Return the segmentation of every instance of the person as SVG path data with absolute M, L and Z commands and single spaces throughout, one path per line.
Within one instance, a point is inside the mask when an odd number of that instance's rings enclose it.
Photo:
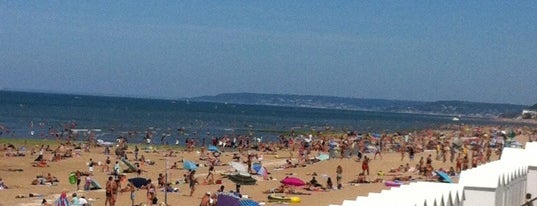
M 323 186 L 319 183 L 318 182 L 315 177 L 314 175 L 311 180 L 309 182 L 312 186 L 317 187 L 321 187 Z
M 102 168 L 102 172 L 109 172 L 111 161 L 110 156 L 107 156 L 106 161 L 105 159 L 105 163 Z
M 534 206 L 532 199 L 532 197 L 531 193 L 527 193 L 525 196 L 525 202 L 523 206 Z
M 76 181 L 77 186 L 77 190 L 80 190 L 79 186 L 80 186 L 82 175 L 82 174 L 78 169 L 75 173 L 76 178 L 77 182 Z
M 415 151 L 414 147 L 410 146 L 412 147 L 407 148 L 409 149 L 409 158 L 410 162 L 413 162 L 415 155 Z
M 333 189 L 333 184 L 330 176 L 329 178 L 328 176 L 327 181 L 327 187 L 325 188 L 329 189 Z
M 158 183 L 158 187 L 161 188 L 165 186 L 166 185 L 166 181 L 164 175 L 161 173 L 160 172 L 157 179 Z
M 235 191 L 238 197 L 241 197 L 242 196 L 240 191 L 241 185 L 240 184 L 236 184 L 236 191 Z
M 8 188 L 7 184 L 6 186 L 2 178 L 0 178 L 0 189 L 8 189 Z
M 151 179 L 148 179 L 148 183 L 144 186 L 143 186 L 146 190 L 147 188 L 147 200 L 148 205 L 152 205 L 153 199 L 156 199 L 156 188 L 154 184 L 153 184 Z
M 218 188 L 217 193 L 223 193 L 225 190 L 225 186 L 223 185 L 221 185 L 219 189 Z
M 202 198 L 200 204 L 200 206 L 209 206 L 211 205 L 210 201 L 211 203 L 211 194 L 210 192 L 206 192 L 204 196 Z
M 84 195 L 82 195 L 79 199 L 79 205 L 82 206 L 87 206 L 88 205 L 88 201 L 86 199 Z
M 121 171 L 120 172 L 121 168 L 118 160 L 117 162 L 116 160 L 113 171 L 113 175 L 117 176 L 118 175 L 119 175 Z
M 54 205 L 55 206 L 70 206 L 70 203 L 68 199 L 67 198 L 67 194 L 64 190 L 64 192 L 62 192 L 59 198 L 55 200 Z
M 129 182 L 127 185 L 127 191 L 131 192 L 130 193 L 131 205 L 134 206 L 135 195 L 136 187 L 135 189 L 134 185 Z
M 190 196 L 192 197 L 195 190 L 195 185 L 197 182 L 197 180 L 195 178 L 195 172 L 197 171 L 193 170 L 189 173 L 188 177 L 188 181 L 191 192 L 190 190 Z
M 45 178 L 47 182 L 51 183 L 52 184 L 56 183 L 54 182 L 59 182 L 57 178 L 51 175 L 51 173 L 48 173 L 46 178 Z
M 137 145 L 135 145 L 134 154 L 135 158 L 135 162 L 136 161 L 140 160 L 138 159 L 139 149 Z
M 86 175 L 85 181 L 84 190 L 90 190 L 91 188 L 92 179 L 91 175 L 92 177 L 91 172 L 87 177 Z
M 375 150 L 374 159 L 376 159 L 377 155 L 379 156 L 382 161 L 382 156 L 381 151 L 380 144 L 378 141 L 375 145 Z
M 359 173 L 359 174 L 356 181 L 354 182 L 359 183 L 369 183 L 369 181 L 367 181 L 367 179 L 364 173 L 365 172 L 363 172 Z
M 46 199 L 43 199 L 41 203 L 41 206 L 53 206 L 49 203 L 48 203 Z
M 342 187 L 342 182 L 341 184 L 342 176 L 342 171 L 343 173 L 342 166 L 340 165 L 338 165 L 336 169 L 336 179 L 337 189 L 341 189 Z
M 362 163 L 362 169 L 363 173 L 369 175 L 369 158 L 366 156 L 364 156 L 364 159 Z
M 78 196 L 77 198 L 77 193 L 73 193 L 72 195 L 71 204 L 74 206 L 78 206 L 80 205 L 79 200 Z
M 111 176 L 110 175 L 106 184 L 106 196 L 105 205 L 114 206 L 115 206 L 116 197 L 117 191 L 117 183 L 114 181 L 114 177 Z
M 214 167 L 212 164 L 209 168 L 208 174 L 205 179 L 205 182 L 207 182 L 207 184 L 214 184 Z
M 39 162 L 44 159 L 43 154 L 44 156 L 45 148 L 44 150 L 44 145 L 40 145 L 42 146 L 40 147 L 38 157 L 33 161 L 38 162 Z
M 142 174 L 142 170 L 139 163 L 137 163 L 135 164 L 136 168 L 136 172 L 137 176 L 140 176 Z
M 93 169 L 94 163 L 92 159 L 93 158 L 90 158 L 88 164 L 88 170 L 90 174 L 93 174 Z

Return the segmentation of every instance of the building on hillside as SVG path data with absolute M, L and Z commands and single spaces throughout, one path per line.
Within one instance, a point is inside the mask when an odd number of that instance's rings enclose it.
M 537 119 L 537 111 L 531 110 L 523 110 L 522 113 L 522 118 L 525 119 Z

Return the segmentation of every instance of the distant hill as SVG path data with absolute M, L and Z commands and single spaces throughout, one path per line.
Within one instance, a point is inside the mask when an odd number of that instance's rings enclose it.
M 530 107 L 528 108 L 532 110 L 537 110 L 537 104 L 534 105 Z
M 417 113 L 447 115 L 456 115 L 480 117 L 517 116 L 523 109 L 527 108 L 527 105 L 499 104 L 470 102 L 462 101 L 438 101 L 432 102 L 373 99 L 351 98 L 327 96 L 303 95 L 264 94 L 253 93 L 228 93 L 212 96 L 204 96 L 192 98 L 190 100 L 197 101 L 242 104 L 283 106 L 337 109 L 388 112 L 411 113 Z

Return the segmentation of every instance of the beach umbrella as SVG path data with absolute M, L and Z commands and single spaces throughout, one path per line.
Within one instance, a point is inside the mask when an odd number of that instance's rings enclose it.
M 134 177 L 136 178 L 132 178 L 128 179 L 129 182 L 137 188 L 141 188 L 143 186 L 148 184 L 148 180 L 146 178 L 138 177 Z
M 246 165 L 239 162 L 230 162 L 229 165 L 234 169 L 239 172 L 246 173 L 248 173 L 248 169 Z
M 237 185 L 255 185 L 257 180 L 253 178 L 250 174 L 246 173 L 237 173 L 239 174 L 229 175 L 228 174 L 227 178 Z
M 265 178 L 269 177 L 268 176 L 268 172 L 266 168 L 265 167 L 261 167 L 258 171 L 256 171 L 257 174 L 263 176 Z
M 298 186 L 304 186 L 306 183 L 302 180 L 296 177 L 286 177 L 280 181 L 281 183 L 285 185 Z
M 208 151 L 215 152 L 220 152 L 218 148 L 215 146 L 212 145 L 208 147 Z
M 196 170 L 198 168 L 196 164 L 193 162 L 188 160 L 184 160 L 183 163 L 183 168 L 187 170 Z
M 253 163 L 252 166 L 253 171 L 257 173 L 262 167 L 263 166 L 259 163 Z
M 268 176 L 268 170 L 259 163 L 254 163 L 252 166 L 252 168 L 256 174 L 263 176 L 265 178 L 269 177 Z
M 453 181 L 449 175 L 444 172 L 440 171 L 435 171 L 435 172 L 439 177 L 439 179 L 443 182 L 449 183 L 453 183 Z

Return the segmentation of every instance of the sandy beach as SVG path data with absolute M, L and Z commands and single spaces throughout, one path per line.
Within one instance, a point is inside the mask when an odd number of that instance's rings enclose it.
M 38 155 L 39 145 L 32 145 L 16 139 L 14 144 L 16 148 L 26 146 L 25 156 L 12 156 L 14 150 L 7 149 L 10 139 L 2 139 L 2 146 L 0 165 L 0 177 L 9 189 L 0 190 L 0 205 L 8 206 L 15 205 L 40 205 L 44 198 L 51 204 L 64 190 L 70 198 L 72 193 L 77 193 L 79 197 L 84 196 L 94 205 L 105 205 L 105 185 L 110 173 L 103 172 L 99 162 L 103 165 L 108 155 L 104 154 L 105 147 L 90 147 L 89 151 L 83 151 L 78 155 L 56 161 L 48 161 L 46 167 L 37 167 L 31 166 Z M 336 178 L 336 169 L 339 164 L 342 168 L 342 188 L 323 191 L 309 191 L 297 186 L 296 190 L 310 195 L 287 195 L 300 197 L 301 202 L 293 205 L 308 205 L 319 206 L 333 204 L 341 204 L 344 199 L 354 199 L 360 195 L 366 195 L 370 192 L 378 192 L 384 189 L 390 189 L 383 182 L 355 184 L 350 182 L 356 179 L 362 168 L 362 161 L 358 161 L 355 155 L 343 158 L 338 154 L 336 158 L 312 163 L 300 164 L 295 168 L 280 168 L 286 164 L 286 159 L 290 159 L 293 163 L 299 163 L 297 158 L 299 149 L 284 148 L 275 152 L 248 151 L 262 157 L 261 164 L 265 166 L 270 174 L 265 178 L 259 175 L 253 175 L 257 180 L 256 185 L 245 185 L 241 187 L 241 194 L 266 205 L 281 205 L 285 203 L 268 202 L 266 191 L 279 186 L 281 180 L 287 176 L 297 177 L 307 182 L 316 174 L 316 178 L 324 187 L 329 176 L 335 184 Z M 166 173 L 166 166 L 170 167 L 176 161 L 178 169 L 168 169 L 168 181 L 172 183 L 179 181 L 181 184 L 172 184 L 178 191 L 165 194 L 160 188 L 157 192 L 158 203 L 167 201 L 168 205 L 198 205 L 206 192 L 214 193 L 223 185 L 226 191 L 235 190 L 235 184 L 222 175 L 234 171 L 228 164 L 236 152 L 226 148 L 220 157 L 222 165 L 215 166 L 215 180 L 222 180 L 221 184 L 207 184 L 203 181 L 208 173 L 207 161 L 200 160 L 200 147 L 195 147 L 193 151 L 187 151 L 180 147 L 139 144 L 140 156 L 144 155 L 146 162 L 154 162 L 154 164 L 141 164 L 142 173 L 140 177 L 151 178 L 156 183 L 159 173 Z M 389 150 L 387 146 L 382 153 L 382 159 L 372 153 L 363 153 L 370 158 L 370 175 L 366 178 L 372 181 L 378 179 L 385 181 L 391 180 L 395 177 L 405 177 L 412 176 L 413 181 L 424 181 L 431 179 L 414 172 L 403 171 L 389 172 L 407 164 L 412 167 L 419 163 L 420 158 L 426 158 L 431 154 L 433 168 L 447 170 L 451 167 L 456 167 L 456 163 L 449 160 L 443 162 L 442 158 L 436 159 L 436 150 L 417 150 L 413 161 L 409 159 L 408 152 L 404 152 L 404 158 L 401 162 L 401 152 Z M 414 134 L 414 138 L 424 141 L 445 142 L 451 143 L 454 137 L 458 136 L 470 139 L 463 144 L 471 146 L 473 140 L 491 136 L 494 130 L 507 128 L 483 127 L 476 133 L 474 127 L 467 133 L 461 132 L 460 128 L 424 131 Z M 104 188 L 97 190 L 77 190 L 76 186 L 68 183 L 69 174 L 77 170 L 88 172 L 87 162 L 91 159 L 98 164 L 94 167 L 93 178 Z M 200 164 L 196 173 L 199 183 L 192 197 L 189 196 L 190 190 L 187 184 L 181 182 L 188 171 L 183 169 L 182 160 L 191 160 Z M 513 139 L 522 144 L 534 137 L 534 128 L 508 128 L 517 134 Z M 38 175 L 46 177 L 49 173 L 60 181 L 54 184 L 36 185 L 30 184 Z M 131 205 L 130 192 L 120 193 L 116 205 Z M 136 190 L 134 204 L 146 203 L 146 190 Z M 52 139 L 41 143 L 55 150 L 60 142 Z M 133 161 L 134 145 L 129 145 L 126 156 Z M 332 138 L 340 142 L 347 138 L 346 135 L 327 137 Z M 52 151 L 46 151 L 43 156 L 47 160 L 52 160 Z M 110 155 L 112 162 L 109 167 L 114 167 L 114 161 L 119 161 L 115 155 Z M 308 157 L 315 157 L 320 152 L 313 149 Z M 137 173 L 124 173 L 127 178 L 137 177 Z M 498 159 L 498 153 L 492 152 L 490 161 Z M 72 149 L 74 146 L 66 145 L 61 150 Z M 35 147 L 37 152 L 32 155 L 30 150 Z M 404 134 L 393 138 L 404 139 Z M 241 161 L 246 161 L 246 157 L 241 155 Z M 119 163 L 123 169 L 127 168 L 125 164 Z M 314 142 L 322 137 L 314 136 Z M 40 197 L 29 197 L 31 193 Z M 151 145 L 151 149 L 143 150 Z M 288 158 L 292 153 L 294 158 Z M 385 175 L 379 175 L 380 170 Z M 171 150 L 173 155 L 168 156 Z M 124 181 L 120 187 L 125 186 Z

